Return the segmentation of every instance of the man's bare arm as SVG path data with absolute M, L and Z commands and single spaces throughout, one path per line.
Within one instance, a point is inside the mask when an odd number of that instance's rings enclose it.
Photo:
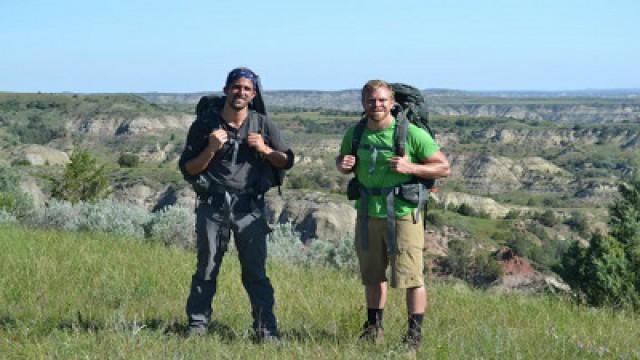
M 248 145 L 253 148 L 259 153 L 263 155 L 265 159 L 271 163 L 275 167 L 281 169 L 286 168 L 289 163 L 288 154 L 284 152 L 273 149 L 265 143 L 263 138 L 260 134 L 256 133 L 252 133 L 248 135 Z
M 185 163 L 185 169 L 188 174 L 194 176 L 200 173 L 206 169 L 218 150 L 226 143 L 228 139 L 226 131 L 219 129 L 210 133 L 208 143 L 204 150 L 194 158 Z
M 412 175 L 424 179 L 435 179 L 450 176 L 450 166 L 446 156 L 441 152 L 439 151 L 423 160 L 423 163 L 411 163 L 407 157 L 400 157 L 396 156 L 391 159 L 390 166 L 392 170 L 399 173 Z

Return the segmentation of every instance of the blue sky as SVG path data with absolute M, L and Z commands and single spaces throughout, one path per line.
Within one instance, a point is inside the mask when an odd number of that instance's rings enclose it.
M 302 89 L 335 90 L 358 88 L 368 79 L 378 78 L 411 83 L 421 88 L 448 88 L 472 90 L 557 90 L 623 88 L 640 88 L 640 0 L 581 1 L 567 0 L 480 1 L 464 0 L 352 1 L 348 0 L 178 1 L 153 0 L 70 1 L 0 0 L 0 91 L 42 92 L 141 92 L 150 91 L 185 92 L 219 90 L 228 71 L 238 65 L 248 66 L 261 75 L 265 89 Z

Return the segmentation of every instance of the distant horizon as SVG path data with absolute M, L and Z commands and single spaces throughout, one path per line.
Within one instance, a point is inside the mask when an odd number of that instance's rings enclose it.
M 519 93 L 576 93 L 599 92 L 617 92 L 640 93 L 640 87 L 636 88 L 594 88 L 553 90 L 537 89 L 510 89 L 488 90 L 474 90 L 451 88 L 436 88 L 420 88 L 421 91 L 463 92 L 474 93 L 502 93 L 506 92 Z M 93 95 L 110 94 L 188 94 L 211 93 L 223 92 L 220 90 L 180 91 L 85 91 L 22 91 L 0 90 L 0 93 L 11 94 L 71 94 Z M 265 92 L 333 92 L 360 91 L 360 88 L 349 88 L 345 89 L 328 90 L 314 89 L 264 89 Z

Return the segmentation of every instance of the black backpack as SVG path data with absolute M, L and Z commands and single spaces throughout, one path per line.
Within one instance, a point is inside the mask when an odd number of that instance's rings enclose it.
M 265 164 L 265 168 L 266 174 L 263 178 L 259 189 L 255 189 L 256 193 L 261 194 L 273 187 L 277 187 L 280 195 L 286 171 L 287 170 L 274 167 L 270 162 L 263 160 Z M 207 95 L 201 97 L 196 106 L 196 114 L 198 119 L 210 119 L 214 118 L 209 113 L 223 108 L 226 97 L 219 95 Z M 248 119 L 249 132 L 253 132 L 260 133 L 268 144 L 268 138 L 265 138 L 264 123 L 254 114 L 250 113 Z M 253 111 L 266 116 L 267 112 L 260 91 L 257 90 L 255 99 L 249 105 L 250 112 Z M 220 124 L 213 124 L 212 121 L 208 121 L 207 126 L 209 131 L 208 133 L 220 127 Z M 194 189 L 202 191 L 203 185 L 200 183 L 194 185 Z
M 407 84 L 399 83 L 391 83 L 390 85 L 394 91 L 394 97 L 396 104 L 392 112 L 397 121 L 396 128 L 394 135 L 394 153 L 400 156 L 404 156 L 408 131 L 408 125 L 411 123 L 425 130 L 435 139 L 435 134 L 429 125 L 428 110 L 425 100 L 419 89 Z M 366 128 L 367 118 L 363 116 L 354 130 L 352 139 L 351 154 L 355 156 L 360 145 L 360 141 L 365 128 Z M 432 189 L 435 185 L 435 180 L 429 179 L 415 178 L 414 181 L 423 184 L 426 189 Z

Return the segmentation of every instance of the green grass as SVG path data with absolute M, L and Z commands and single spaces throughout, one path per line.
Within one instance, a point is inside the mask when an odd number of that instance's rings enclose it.
M 36 231 L 19 227 L 0 225 L 0 358 L 15 359 L 68 358 L 150 359 L 163 358 L 189 359 L 304 358 L 343 359 L 395 358 L 401 357 L 400 339 L 405 328 L 403 292 L 390 291 L 385 320 L 386 344 L 378 347 L 359 344 L 355 340 L 365 313 L 361 285 L 353 274 L 316 267 L 298 267 L 271 260 L 269 264 L 269 272 L 276 291 L 277 313 L 284 338 L 283 343 L 262 345 L 252 343 L 249 336 L 249 305 L 239 280 L 239 266 L 233 252 L 227 255 L 219 280 L 219 292 L 214 302 L 214 326 L 208 337 L 193 339 L 183 338 L 184 305 L 195 260 L 194 254 L 186 251 L 99 234 Z M 424 323 L 425 341 L 417 357 L 444 359 L 489 358 L 503 359 L 614 358 L 632 359 L 640 357 L 640 321 L 637 314 L 579 307 L 557 298 L 542 296 L 502 295 L 469 289 L 465 286 L 429 283 L 430 307 Z
M 490 248 L 497 245 L 492 237 L 497 233 L 510 231 L 513 227 L 513 221 L 509 220 L 494 219 L 472 216 L 465 216 L 453 211 L 435 208 L 431 208 L 427 211 L 432 212 L 441 218 L 442 223 L 468 233 L 473 240 L 467 240 L 472 241 L 476 244 L 481 244 Z

